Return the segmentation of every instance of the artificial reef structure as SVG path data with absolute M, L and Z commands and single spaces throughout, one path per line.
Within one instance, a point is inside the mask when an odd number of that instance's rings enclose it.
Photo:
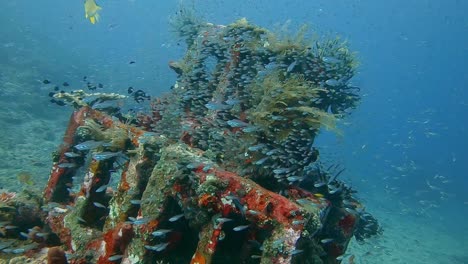
M 242 19 L 227 26 L 209 24 L 184 11 L 173 21 L 176 30 L 187 46 L 187 52 L 181 60 L 168 63 L 177 75 L 177 81 L 168 94 L 160 98 L 147 100 L 134 94 L 126 95 L 86 92 L 82 90 L 56 93 L 54 99 L 74 107 L 62 145 L 55 155 L 50 177 L 41 199 L 37 199 L 38 221 L 8 229 L 3 224 L 4 238 L 13 241 L 2 251 L 10 256 L 20 253 L 51 263 L 339 263 L 349 257 L 344 253 L 352 236 L 362 240 L 381 231 L 377 221 L 365 209 L 354 195 L 355 191 L 339 179 L 335 166 L 326 168 L 318 162 L 319 152 L 314 146 L 314 140 L 322 128 L 337 131 L 336 119 L 345 117 L 359 103 L 359 88 L 348 84 L 355 72 L 356 60 L 345 44 L 338 39 L 305 38 L 305 31 L 301 31 L 294 37 L 271 32 Z M 150 104 L 150 111 L 142 113 L 123 113 L 117 102 L 133 96 L 138 103 Z M 0 215 L 5 223 L 18 218 L 13 209 L 10 215 Z M 20 239 L 32 247 L 22 250 L 15 240 Z M 40 249 L 53 247 L 47 255 Z

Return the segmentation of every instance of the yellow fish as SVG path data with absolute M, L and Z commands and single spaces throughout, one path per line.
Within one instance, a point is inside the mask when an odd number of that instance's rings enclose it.
M 101 7 L 96 4 L 95 0 L 85 0 L 84 6 L 85 10 L 85 15 L 86 19 L 89 19 L 92 24 L 94 24 L 98 21 L 100 17 L 98 12 L 102 9 Z

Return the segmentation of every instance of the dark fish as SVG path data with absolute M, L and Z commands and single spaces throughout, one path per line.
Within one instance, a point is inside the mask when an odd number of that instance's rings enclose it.
M 83 77 L 84 82 L 87 78 L 87 76 L 83 76 Z
M 50 81 L 46 79 L 44 81 L 43 79 L 43 84 L 50 84 Z
M 145 92 L 141 90 L 138 90 L 133 93 L 134 100 L 138 103 L 140 103 L 147 99 L 148 101 L 151 98 L 148 94 L 147 96 Z M 130 92 L 130 87 L 129 90 Z M 133 89 L 132 90 L 133 92 Z
M 56 94 L 53 92 L 49 92 L 48 96 L 49 94 L 49 97 L 52 97 Z
M 59 87 L 57 86 L 55 86 L 54 89 L 54 91 L 59 91 Z
M 90 90 L 96 90 L 96 86 L 92 84 L 89 82 L 87 82 L 87 88 Z
M 230 198 L 231 200 L 234 204 L 236 208 L 240 211 L 241 215 L 245 218 L 245 208 L 242 204 L 238 197 L 232 196 L 228 196 L 225 198 Z
M 103 88 L 103 84 L 99 83 L 98 86 L 98 88 Z
M 69 83 L 65 82 L 62 84 L 62 85 L 66 87 L 69 86 Z
M 134 89 L 133 87 L 129 87 L 127 90 L 128 94 L 129 94 L 133 93 Z
M 130 61 L 129 64 L 135 64 L 137 62 L 133 61 Z

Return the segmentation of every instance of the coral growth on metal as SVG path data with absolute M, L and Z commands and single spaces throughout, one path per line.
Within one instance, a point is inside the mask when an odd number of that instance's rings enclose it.
M 323 40 L 306 38 L 302 30 L 294 37 L 283 36 L 283 32 L 273 33 L 242 20 L 227 26 L 214 25 L 200 21 L 185 11 L 173 24 L 186 43 L 188 51 L 182 60 L 169 63 L 179 78 L 166 97 L 151 101 L 151 112 L 135 114 L 121 113 L 116 106 L 97 109 L 96 105 L 123 97 L 116 95 L 87 95 L 80 91 L 56 94 L 56 98 L 75 106 L 62 146 L 58 151 L 44 195 L 45 202 L 49 205 L 43 221 L 50 233 L 56 236 L 70 263 L 338 263 L 342 260 L 351 237 L 359 231 L 362 239 L 368 234 L 357 229 L 364 222 L 367 229 L 378 230 L 378 224 L 352 195 L 354 191 L 336 178 L 338 174 L 323 169 L 317 162 L 319 152 L 313 146 L 315 136 L 323 128 L 339 133 L 335 126 L 336 119 L 341 118 L 359 102 L 358 89 L 348 83 L 354 72 L 355 59 L 343 43 L 336 39 Z M 63 254 L 55 247 L 53 255 Z

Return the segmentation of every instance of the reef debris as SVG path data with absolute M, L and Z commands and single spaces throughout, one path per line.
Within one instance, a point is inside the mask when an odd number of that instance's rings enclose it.
M 322 40 L 316 39 L 306 40 L 303 30 L 292 38 L 278 36 L 243 19 L 226 26 L 203 22 L 188 12 L 181 12 L 174 22 L 175 29 L 188 45 L 185 58 L 168 64 L 179 76 L 169 95 L 151 101 L 150 112 L 122 114 L 119 108 L 97 108 L 96 104 L 123 99 L 121 95 L 78 91 L 53 93 L 54 100 L 70 104 L 75 108 L 66 131 L 63 144 L 55 154 L 51 174 L 43 195 L 44 210 L 35 213 L 41 221 L 26 234 L 23 227 L 12 233 L 6 232 L 7 223 L 0 227 L 6 239 L 19 239 L 22 234 L 29 241 L 44 230 L 55 239 L 42 241 L 36 248 L 59 246 L 65 251 L 68 263 L 245 263 L 340 263 L 350 240 L 356 233 L 363 239 L 381 232 L 377 220 L 367 213 L 354 195 L 355 191 L 337 178 L 342 170 L 335 174 L 318 164 L 319 151 L 313 146 L 315 138 L 323 128 L 338 132 L 335 123 L 359 103 L 359 89 L 349 84 L 356 67 L 355 57 L 339 39 Z M 53 248 L 49 257 L 62 259 L 61 250 Z M 0 215 L 0 220 L 11 223 L 13 215 Z M 29 248 L 26 253 L 33 257 L 40 253 Z M 150 98 L 145 94 L 139 104 Z

